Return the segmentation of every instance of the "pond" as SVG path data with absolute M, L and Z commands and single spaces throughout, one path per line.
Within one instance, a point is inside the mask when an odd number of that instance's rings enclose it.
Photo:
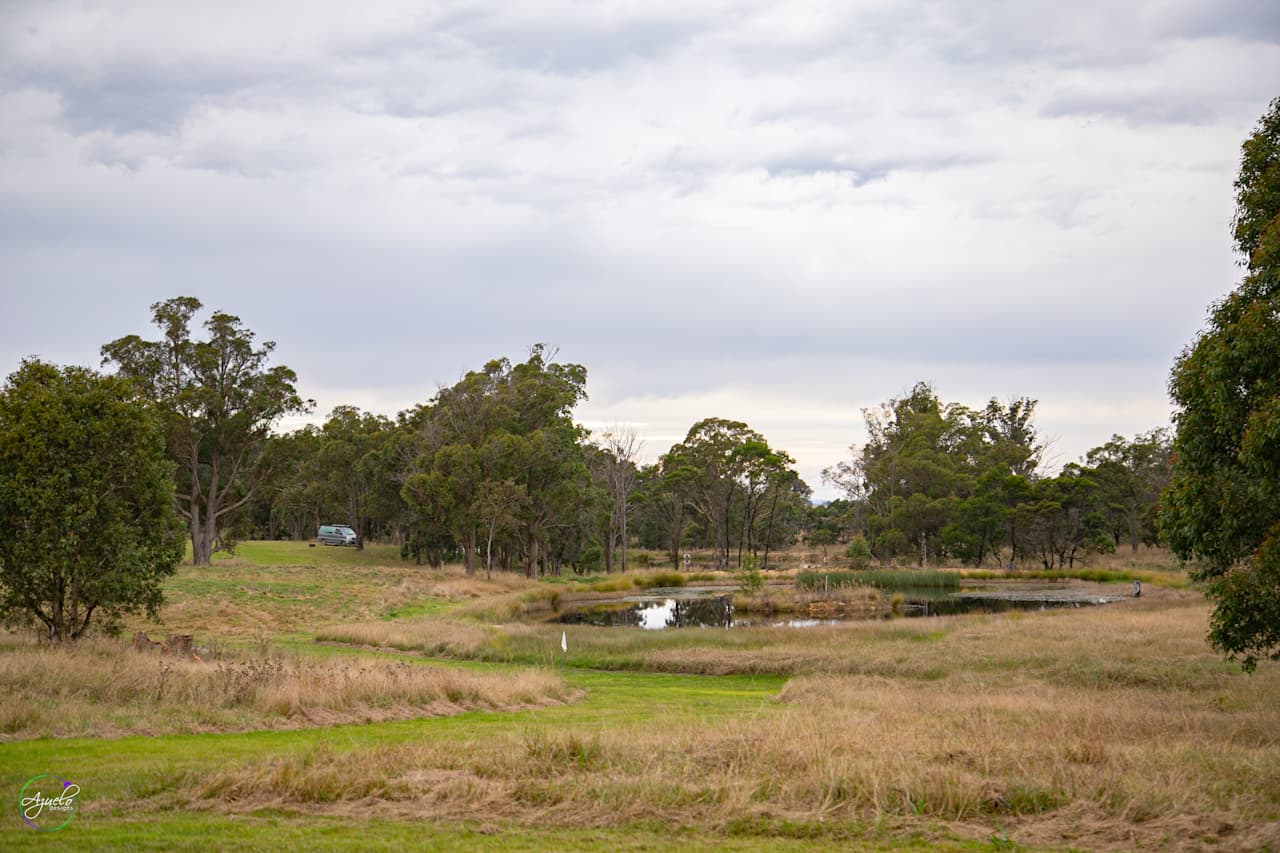
M 570 624 L 586 624 L 607 627 L 636 627 L 647 630 L 686 627 L 811 627 L 849 620 L 804 618 L 785 614 L 766 616 L 753 613 L 736 618 L 730 593 L 712 589 L 686 590 L 668 589 L 605 603 L 590 603 L 565 609 L 555 621 Z M 850 618 L 924 617 L 973 613 L 996 613 L 1014 610 L 1036 611 L 1054 608 L 1076 608 L 1100 605 L 1119 600 L 1126 596 L 1089 594 L 1077 588 L 1063 585 L 1008 584 L 949 593 L 933 589 L 903 588 L 884 590 L 886 601 L 899 597 L 893 611 L 872 617 L 863 616 Z

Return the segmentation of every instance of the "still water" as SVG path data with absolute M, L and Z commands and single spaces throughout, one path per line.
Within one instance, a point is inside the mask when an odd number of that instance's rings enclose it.
M 563 623 L 586 624 L 607 627 L 636 627 L 649 630 L 684 627 L 718 627 L 722 628 L 756 626 L 810 627 L 846 620 L 819 619 L 751 614 L 735 619 L 731 595 L 670 590 L 622 601 L 567 609 L 556 621 Z M 886 596 L 901 595 L 895 614 L 904 617 L 923 617 L 972 613 L 995 613 L 1013 610 L 1035 611 L 1053 608 L 1075 608 L 1099 605 L 1118 600 L 1121 596 L 1089 596 L 1067 587 L 1034 587 L 968 591 L 949 594 L 937 591 L 906 588 L 885 591 Z

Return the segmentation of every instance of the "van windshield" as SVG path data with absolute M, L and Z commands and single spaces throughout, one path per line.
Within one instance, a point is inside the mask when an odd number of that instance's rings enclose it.
M 354 535 L 354 532 L 351 528 L 342 526 L 337 526 L 334 528 L 336 533 Z

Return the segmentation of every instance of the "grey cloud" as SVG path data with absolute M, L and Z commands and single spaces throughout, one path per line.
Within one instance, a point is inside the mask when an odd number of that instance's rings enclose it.
M 1222 0 L 1208 5 L 1188 0 L 1170 3 L 1157 19 L 1153 28 L 1166 35 L 1194 38 L 1211 38 L 1224 37 L 1250 42 L 1280 43 L 1280 7 L 1272 0 Z
M 959 152 L 952 155 L 941 155 L 934 157 L 906 157 L 899 159 L 873 159 L 861 160 L 855 156 L 831 158 L 798 156 L 780 159 L 768 163 L 764 166 L 771 176 L 788 177 L 834 174 L 846 178 L 855 187 L 883 179 L 897 172 L 935 172 L 949 169 L 976 166 L 994 162 L 996 158 L 991 155 Z
M 584 16 L 576 19 L 542 20 L 515 20 L 500 14 L 468 16 L 448 23 L 445 30 L 502 65 L 555 74 L 576 75 L 617 67 L 633 60 L 651 61 L 678 48 L 708 27 L 707 22 L 678 17 L 643 16 L 633 17 L 619 15 L 611 19 Z
M 112 51 L 80 44 L 83 68 L 71 54 L 22 59 L 0 48 L 0 100 L 24 86 L 60 94 L 65 135 L 39 104 L 13 107 L 19 145 L 0 150 L 0 262 L 12 331 L 0 348 L 10 369 L 25 351 L 90 362 L 105 339 L 148 328 L 149 303 L 186 292 L 241 316 L 300 376 L 303 391 L 361 389 L 372 399 L 422 396 L 499 353 L 518 357 L 535 340 L 561 346 L 562 359 L 584 363 L 603 398 L 720 400 L 727 387 L 761 403 L 804 397 L 806 418 L 831 418 L 832 398 L 873 403 L 923 377 L 968 375 L 981 394 L 1086 395 L 1080 377 L 1103 378 L 1116 395 L 1160 394 L 1168 362 L 1233 276 L 1229 254 L 1230 180 L 1241 137 L 1274 92 L 1210 76 L 1196 88 L 1157 85 L 1165 68 L 1196 80 L 1200 58 L 1227 60 L 1244 46 L 1266 60 L 1267 8 L 1236 3 L 1216 22 L 1213 4 L 977 5 L 955 1 L 900 7 L 834 4 L 828 14 L 793 22 L 794 9 L 761 2 L 720 12 L 649 11 L 633 18 L 550 11 L 534 20 L 513 6 L 395 19 L 351 32 L 321 27 L 299 56 L 274 57 L 231 34 L 233 52 L 183 64 L 139 41 Z M 1099 135 L 1061 117 L 1107 117 Z M 1168 49 L 1186 40 L 1202 42 L 1191 54 Z

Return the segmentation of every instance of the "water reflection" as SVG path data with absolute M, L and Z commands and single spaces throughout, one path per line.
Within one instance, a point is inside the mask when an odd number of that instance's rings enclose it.
M 875 614 L 862 614 L 844 619 L 785 617 L 735 619 L 731 594 L 711 595 L 694 593 L 663 595 L 645 599 L 586 606 L 566 611 L 558 618 L 558 622 L 609 627 L 636 627 L 649 630 L 684 627 L 735 627 L 766 626 L 803 628 L 831 624 L 850 619 L 941 616 L 946 615 L 994 613 L 1017 610 L 1036 611 L 1054 608 L 1077 608 L 1107 603 L 1119 599 L 1114 597 L 1086 597 L 1073 590 L 1041 588 L 1032 590 L 1012 589 L 948 593 L 942 591 L 902 588 L 886 592 L 883 607 Z
M 590 607 L 567 612 L 558 620 L 565 623 L 604 626 L 632 626 L 653 630 L 675 627 L 731 627 L 733 623 L 732 596 L 724 595 L 692 598 L 668 598 L 625 604 Z

